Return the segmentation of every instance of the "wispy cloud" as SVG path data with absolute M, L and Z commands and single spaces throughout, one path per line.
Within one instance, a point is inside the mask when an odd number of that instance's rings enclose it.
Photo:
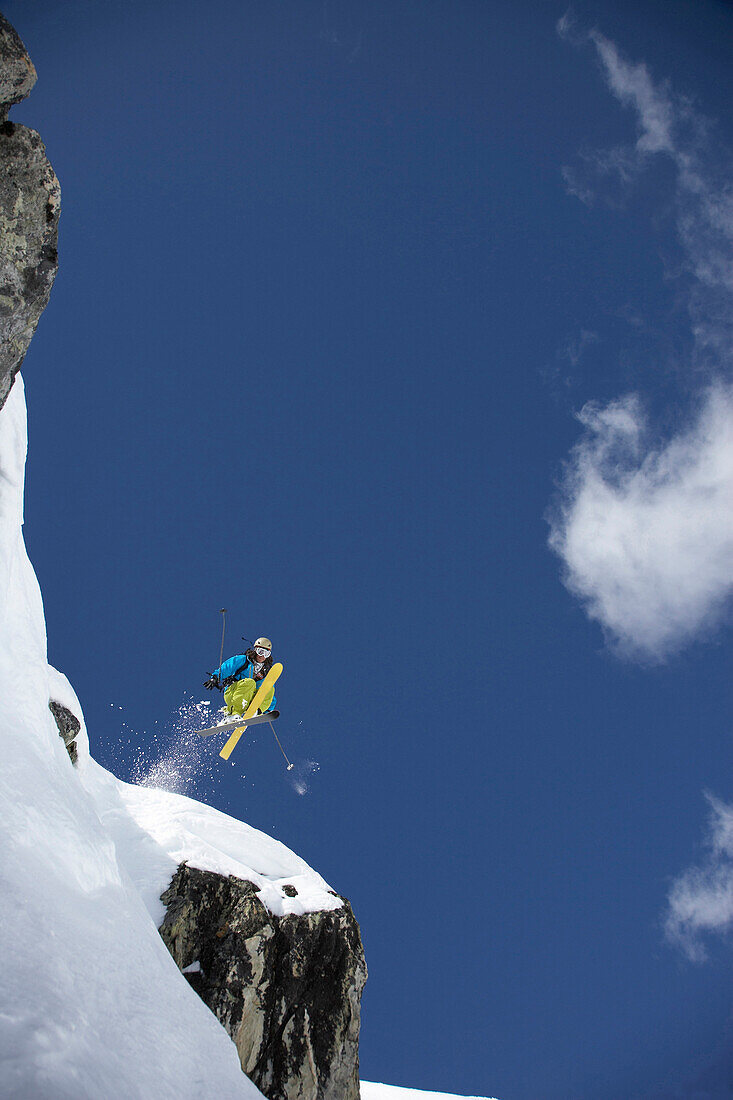
M 733 808 L 708 795 L 711 810 L 706 858 L 700 866 L 688 870 L 674 884 L 670 893 L 666 925 L 667 936 L 674 942 L 681 945 L 691 959 L 699 961 L 706 957 L 704 935 L 712 933 L 729 933 L 733 928 Z
M 611 644 L 628 655 L 661 660 L 726 617 L 733 592 L 733 199 L 729 158 L 723 165 L 719 148 L 711 141 L 712 124 L 666 82 L 655 82 L 645 63 L 627 61 L 614 44 L 596 30 L 581 32 L 567 15 L 557 25 L 562 38 L 593 46 L 606 84 L 619 103 L 635 112 L 636 138 L 632 145 L 585 154 L 580 166 L 563 171 L 568 191 L 590 205 L 611 177 L 628 189 L 646 168 L 661 158 L 673 167 L 673 219 L 682 260 L 676 279 L 685 287 L 693 349 L 689 357 L 689 377 L 699 392 L 688 418 L 671 437 L 659 441 L 646 419 L 641 395 L 625 395 L 605 406 L 591 403 L 578 414 L 585 431 L 568 460 L 551 522 L 550 545 L 562 559 L 565 583 L 603 627 Z
M 599 338 L 597 333 L 583 328 L 579 332 L 567 337 L 558 351 L 558 357 L 569 362 L 572 367 L 577 367 L 581 361 L 588 347 L 598 342 Z
M 665 152 L 677 158 L 678 150 L 673 135 L 676 125 L 676 111 L 669 85 L 655 86 L 645 63 L 631 63 L 623 59 L 614 44 L 596 31 L 590 31 L 588 37 L 596 48 L 610 89 L 621 103 L 636 109 L 639 131 L 636 148 L 639 153 L 645 154 Z

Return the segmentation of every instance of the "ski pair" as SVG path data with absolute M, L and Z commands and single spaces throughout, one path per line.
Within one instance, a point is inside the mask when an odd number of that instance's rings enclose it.
M 247 726 L 249 720 L 253 719 L 256 715 L 261 702 L 280 676 L 283 670 L 283 665 L 277 662 L 270 669 L 260 685 L 255 695 L 244 714 L 242 720 L 244 724 L 236 727 L 219 754 L 221 758 L 228 760 Z
M 241 725 L 245 724 L 245 720 L 241 715 L 235 718 L 230 716 L 228 720 L 216 725 L 202 730 L 196 731 L 198 736 L 205 737 L 221 732 L 230 732 Z M 249 726 L 276 720 L 281 713 L 277 710 L 263 713 L 247 720 L 246 725 Z

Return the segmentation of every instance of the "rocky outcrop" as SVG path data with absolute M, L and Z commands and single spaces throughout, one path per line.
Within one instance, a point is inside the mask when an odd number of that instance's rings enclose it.
M 4 404 L 15 376 L 20 367 L 41 314 L 47 303 L 57 269 L 57 243 L 60 202 L 60 187 L 40 137 L 35 131 L 7 120 L 8 108 L 26 97 L 36 80 L 35 69 L 15 29 L 0 14 L 0 409 Z
M 60 734 L 72 762 L 75 766 L 78 758 L 76 739 L 81 729 L 81 724 L 78 718 L 65 706 L 57 701 L 51 700 L 49 706 L 57 725 Z
M 367 975 L 359 928 L 348 901 L 332 911 L 276 917 L 263 906 L 254 883 L 180 865 L 167 891 L 161 897 L 168 910 L 160 932 L 178 966 L 235 1041 L 244 1072 L 270 1100 L 359 1100 L 358 1044 L 361 994 Z M 293 897 L 294 885 L 283 891 Z
M 35 84 L 37 77 L 35 68 L 18 34 L 8 21 L 0 13 L 0 122 L 5 121 L 10 107 L 26 98 Z

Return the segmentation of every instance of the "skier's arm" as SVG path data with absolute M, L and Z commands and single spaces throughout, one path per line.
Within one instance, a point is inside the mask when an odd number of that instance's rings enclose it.
M 237 655 L 224 662 L 219 668 L 214 671 L 213 675 L 217 677 L 221 683 L 225 680 L 236 675 L 247 663 L 247 659 L 246 655 Z

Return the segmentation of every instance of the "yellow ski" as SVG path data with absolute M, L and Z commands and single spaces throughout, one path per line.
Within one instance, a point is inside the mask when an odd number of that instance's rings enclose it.
M 243 716 L 245 720 L 254 716 L 262 700 L 269 690 L 273 687 L 283 670 L 282 663 L 275 663 L 262 681 L 252 701 Z M 223 759 L 228 760 L 242 735 L 247 727 L 244 725 L 234 730 L 219 754 Z

